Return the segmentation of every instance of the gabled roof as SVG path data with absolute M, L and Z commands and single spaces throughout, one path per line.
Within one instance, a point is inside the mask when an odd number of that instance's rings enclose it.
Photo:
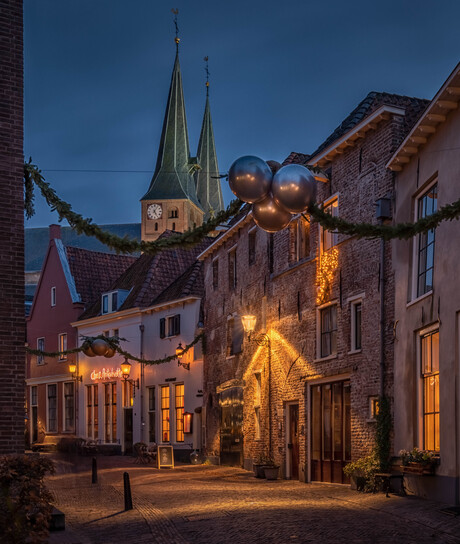
M 211 117 L 208 92 L 207 92 L 204 116 L 198 147 L 197 156 L 197 161 L 200 168 L 196 173 L 196 188 L 197 196 L 205 212 L 204 221 L 208 220 L 213 212 L 215 214 L 224 209 L 224 207 L 215 144 Z
M 140 200 L 189 199 L 201 209 L 196 193 L 195 183 L 191 171 L 189 143 L 184 98 L 178 51 L 177 49 L 174 65 L 158 153 L 156 167 L 148 191 Z
M 336 144 L 340 141 L 342 148 L 353 145 L 355 141 L 364 136 L 367 131 L 372 129 L 381 120 L 388 118 L 388 114 L 399 114 L 403 116 L 403 131 L 405 135 L 410 130 L 430 102 L 428 100 L 394 94 L 372 91 L 357 106 L 311 155 L 308 164 L 313 165 L 319 164 L 320 166 L 331 160 L 335 152 L 339 152 Z M 352 137 L 346 138 L 348 133 Z M 360 130 L 356 130 L 359 126 Z
M 406 163 L 410 162 L 410 158 L 419 152 L 419 147 L 425 144 L 428 140 L 436 131 L 439 125 L 445 122 L 449 113 L 453 110 L 457 109 L 460 99 L 460 62 L 452 72 L 418 120 L 392 157 L 386 166 L 393 171 L 401 171 Z
M 308 160 L 310 159 L 310 155 L 308 154 L 301 153 L 297 152 L 291 152 L 287 158 L 283 161 L 282 166 L 284 166 L 290 164 L 299 164 L 303 165 L 307 164 Z
M 203 263 L 199 261 L 196 261 L 178 278 L 155 299 L 152 304 L 154 305 L 193 296 L 202 297 L 204 293 Z
M 187 249 L 183 248 L 163 250 L 154 256 L 143 254 L 105 290 L 110 291 L 118 289 L 130 290 L 129 294 L 119 311 L 135 308 L 144 308 L 152 305 L 153 301 L 194 263 L 198 254 L 202 252 L 214 239 L 207 237 L 195 246 Z M 101 307 L 100 297 L 80 316 L 79 320 L 88 319 L 100 315 Z M 173 235 L 173 231 L 165 231 L 160 237 L 167 237 Z

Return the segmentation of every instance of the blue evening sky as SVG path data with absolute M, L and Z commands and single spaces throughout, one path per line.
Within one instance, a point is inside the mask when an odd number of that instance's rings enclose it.
M 202 0 L 25 0 L 25 157 L 31 156 L 60 196 L 71 203 L 74 209 L 98 223 L 140 222 L 140 199 L 149 185 L 154 168 L 175 52 L 172 7 L 179 7 L 181 61 L 191 152 L 195 156 L 205 102 L 205 77 L 203 57 L 209 55 L 211 109 L 220 170 L 225 173 L 235 158 L 248 154 L 281 161 L 292 151 L 312 152 L 372 89 L 431 99 L 460 59 L 459 21 L 460 3 L 456 0 L 389 0 L 384 2 L 323 0 L 313 1 L 234 0 L 230 2 Z M 57 220 L 37 193 L 35 217 L 25 226 L 45 226 Z M 232 195 L 223 180 L 224 197 L 227 204 Z

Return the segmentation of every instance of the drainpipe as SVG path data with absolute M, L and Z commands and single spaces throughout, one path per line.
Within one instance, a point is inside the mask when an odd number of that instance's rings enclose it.
M 140 378 L 140 407 L 141 415 L 140 422 L 141 420 L 140 427 L 140 440 L 144 442 L 144 428 L 145 424 L 144 417 L 144 363 L 141 363 L 141 367 L 140 369 L 141 373 Z M 142 323 L 139 327 L 140 333 L 140 358 L 143 359 L 144 357 L 144 332 L 145 328 Z

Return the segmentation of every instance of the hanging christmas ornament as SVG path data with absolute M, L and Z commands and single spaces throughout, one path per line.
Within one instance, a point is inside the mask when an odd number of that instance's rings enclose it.
M 86 356 L 90 357 L 94 357 L 96 355 L 92 349 L 91 344 L 91 342 L 87 341 L 85 341 L 83 345 L 83 352 Z
M 96 339 L 92 342 L 91 347 L 96 356 L 102 356 L 106 353 L 108 348 L 108 344 L 102 339 Z
M 104 357 L 109 358 L 113 357 L 115 355 L 116 351 L 112 346 L 108 345 L 107 350 L 104 355 Z
M 283 166 L 274 176 L 272 186 L 273 197 L 277 204 L 291 213 L 299 213 L 304 211 L 316 200 L 316 181 L 309 169 L 301 165 L 295 164 Z
M 259 158 L 254 156 L 243 156 L 234 161 L 230 168 L 228 177 L 231 190 L 240 200 L 250 203 L 254 203 L 263 200 L 268 194 L 270 190 L 272 178 L 272 171 L 266 162 Z
M 255 223 L 262 229 L 268 232 L 276 232 L 286 227 L 289 223 L 292 217 L 292 215 L 276 204 L 276 203 L 271 195 L 260 202 L 253 204 L 252 211 Z

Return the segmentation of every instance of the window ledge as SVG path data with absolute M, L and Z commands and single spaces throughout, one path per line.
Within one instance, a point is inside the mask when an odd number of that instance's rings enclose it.
M 316 359 L 313 360 L 313 363 L 323 362 L 335 359 L 338 357 L 337 353 L 324 357 Z
M 432 290 L 428 292 L 411 301 L 406 304 L 406 308 L 410 307 L 425 299 L 433 295 L 433 290 Z
M 347 355 L 352 355 L 362 353 L 362 348 L 358 349 L 350 350 L 348 353 L 347 351 Z

